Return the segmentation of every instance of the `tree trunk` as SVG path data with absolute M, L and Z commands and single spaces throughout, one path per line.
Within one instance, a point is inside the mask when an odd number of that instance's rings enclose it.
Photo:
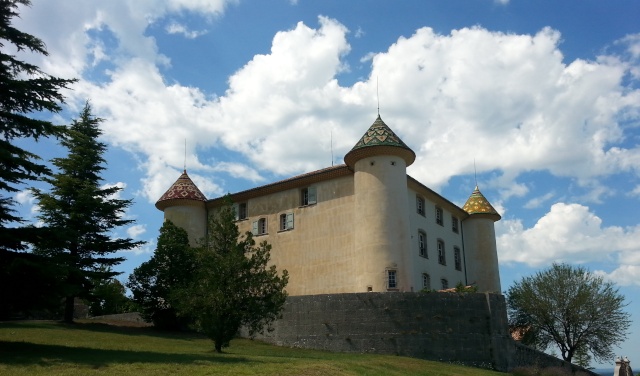
M 222 347 L 220 342 L 215 342 L 215 349 L 217 353 L 222 353 L 221 347 L 222 349 Z
M 66 323 L 73 323 L 74 315 L 74 307 L 75 297 L 71 296 L 69 296 L 65 298 L 64 312 L 64 316 L 63 321 Z

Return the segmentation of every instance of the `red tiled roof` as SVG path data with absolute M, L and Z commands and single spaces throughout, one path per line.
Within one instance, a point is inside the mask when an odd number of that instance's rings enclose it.
M 206 198 L 203 194 L 188 176 L 185 169 L 178 179 L 161 197 L 156 203 L 156 207 L 161 210 L 168 206 L 172 200 L 188 200 L 193 201 L 206 202 Z

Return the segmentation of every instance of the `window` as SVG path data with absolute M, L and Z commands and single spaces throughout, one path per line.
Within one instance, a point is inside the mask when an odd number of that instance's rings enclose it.
M 444 290 L 449 288 L 448 280 L 443 278 L 442 280 L 441 278 L 441 283 L 443 291 Z
M 436 213 L 435 211 L 436 217 L 436 223 L 442 226 L 443 224 L 443 212 L 442 208 L 436 207 Z
M 284 231 L 293 229 L 294 227 L 294 214 L 292 213 L 287 213 L 285 214 L 281 214 L 280 217 L 280 231 Z
M 454 257 L 455 269 L 460 271 L 461 269 L 462 271 L 461 264 L 461 255 L 460 248 L 456 247 L 454 247 Z
M 446 265 L 445 250 L 445 246 L 443 241 L 442 240 L 438 240 L 437 242 L 438 258 L 438 262 L 443 265 Z
M 419 251 L 419 255 L 422 257 L 428 258 L 427 250 L 426 235 L 423 231 L 419 231 L 418 233 Z
M 248 216 L 247 207 L 247 203 L 240 203 L 238 207 L 238 218 L 239 220 L 246 219 Z
M 262 235 L 267 233 L 267 222 L 266 218 L 261 218 L 258 220 L 253 222 L 252 225 L 252 233 L 255 235 Z
M 388 276 L 388 280 L 387 287 L 389 289 L 396 289 L 397 287 L 397 274 L 396 270 L 388 270 L 387 272 Z
M 306 187 L 301 190 L 301 206 L 304 206 L 316 204 L 317 202 L 316 187 Z
M 419 196 L 416 196 L 416 205 L 417 213 L 423 216 L 425 215 L 425 202 L 423 198 Z
M 452 217 L 452 230 L 454 233 L 458 233 L 459 231 L 459 222 L 457 218 L 453 216 Z
M 423 273 L 422 276 L 422 285 L 423 289 L 431 290 L 431 283 L 429 274 L 425 273 Z

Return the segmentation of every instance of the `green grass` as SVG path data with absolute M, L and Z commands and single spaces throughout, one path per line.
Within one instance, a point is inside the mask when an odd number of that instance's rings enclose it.
M 335 353 L 311 350 L 285 348 L 245 339 L 235 339 L 222 355 L 215 353 L 212 341 L 195 334 L 157 332 L 150 328 L 121 327 L 94 323 L 82 323 L 71 325 L 40 321 L 22 322 L 0 322 L 0 375 L 244 375 L 378 375 L 493 376 L 506 375 L 501 373 L 398 356 Z

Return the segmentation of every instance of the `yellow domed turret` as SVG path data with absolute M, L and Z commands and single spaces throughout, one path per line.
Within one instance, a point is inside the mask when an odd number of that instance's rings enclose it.
M 494 222 L 500 220 L 501 216 L 493 207 L 476 186 L 473 192 L 463 207 L 463 208 L 470 216 L 464 220 L 464 239 L 466 256 L 468 265 L 467 274 L 468 282 L 476 284 L 479 292 L 491 292 L 500 293 L 501 290 Z

